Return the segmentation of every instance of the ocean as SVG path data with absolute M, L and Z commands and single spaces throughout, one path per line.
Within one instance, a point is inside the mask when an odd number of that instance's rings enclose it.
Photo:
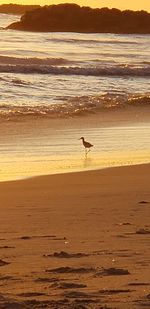
M 2 29 L 21 17 L 13 15 L 0 14 L 0 112 L 1 130 L 0 153 L 1 171 L 0 180 L 9 180 L 39 175 L 59 172 L 78 171 L 88 169 L 130 164 L 146 163 L 150 161 L 150 126 L 148 117 L 150 106 L 150 35 L 93 34 L 73 33 L 40 33 L 6 30 Z M 96 146 L 86 158 L 79 139 L 82 135 Z M 129 116 L 130 122 L 124 121 L 125 113 L 128 121 L 128 111 L 132 111 L 133 119 Z M 95 121 L 90 121 L 89 116 L 95 116 Z M 107 116 L 112 121 L 107 122 Z

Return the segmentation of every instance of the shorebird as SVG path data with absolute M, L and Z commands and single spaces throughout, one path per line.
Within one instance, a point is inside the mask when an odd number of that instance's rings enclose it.
M 82 139 L 83 147 L 84 145 L 86 154 L 89 152 L 91 147 L 92 147 L 94 146 L 90 143 L 86 141 L 85 141 L 84 137 L 79 138 Z M 87 149 L 88 149 L 88 150 L 87 151 Z

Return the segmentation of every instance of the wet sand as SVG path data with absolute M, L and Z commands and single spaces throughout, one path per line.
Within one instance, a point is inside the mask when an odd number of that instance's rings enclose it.
M 111 168 L 98 171 L 91 171 L 56 175 L 42 176 L 25 180 L 5 182 L 0 182 L 0 194 L 1 198 L 0 235 L 0 308 L 59 308 L 90 309 L 107 308 L 111 309 L 150 308 L 150 279 L 149 275 L 150 253 L 149 249 L 150 235 L 150 165 L 145 165 Z

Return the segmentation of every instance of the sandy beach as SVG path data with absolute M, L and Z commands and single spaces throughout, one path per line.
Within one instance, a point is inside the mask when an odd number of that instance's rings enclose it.
M 70 20 L 82 26 L 85 18 L 88 34 L 78 28 L 61 28 L 46 29 L 49 23 L 54 26 L 56 5 L 38 9 L 31 23 L 37 22 L 38 27 L 47 25 L 43 33 L 40 28 L 33 31 L 21 31 L 10 29 L 9 25 L 21 19 L 25 26 L 26 14 L 22 16 L 0 13 L 0 171 L 0 309 L 139 309 L 150 308 L 150 176 L 150 63 L 149 59 L 150 47 L 149 32 L 142 32 L 142 27 L 149 15 L 144 10 L 144 4 L 141 5 L 142 12 L 133 13 L 125 2 L 126 12 L 122 13 L 115 9 L 102 9 L 103 18 L 96 22 L 98 9 L 93 11 L 89 7 L 83 9 L 88 15 L 76 17 L 73 12 L 81 9 L 74 3 L 70 12 L 65 10 L 69 5 L 64 4 L 60 10 L 59 22 Z M 114 24 L 114 28 L 96 32 L 93 27 L 95 23 Z M 118 24 L 120 14 L 131 15 L 129 24 L 123 23 L 123 33 Z M 34 15 L 33 11 L 27 13 L 29 24 Z M 85 145 L 92 145 L 91 151 L 86 152 Z M 9 4 L 9 8 L 17 10 L 16 5 Z M 90 16 L 94 17 L 90 27 Z M 135 33 L 131 26 L 138 28 Z M 135 14 L 137 19 L 133 22 Z M 49 17 L 52 9 L 52 17 Z
M 94 309 L 107 308 L 115 309 L 146 308 L 150 308 L 150 282 L 149 271 L 150 255 L 149 248 L 150 226 L 149 218 L 150 210 L 150 164 L 112 168 L 96 171 L 90 171 L 37 177 L 24 180 L 4 182 L 0 183 L 1 208 L 0 225 L 0 308 L 66 308 L 83 309 L 90 308 Z

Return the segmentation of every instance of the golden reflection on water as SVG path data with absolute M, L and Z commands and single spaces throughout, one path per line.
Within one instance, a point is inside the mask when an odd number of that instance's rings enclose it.
M 30 161 L 28 158 L 22 158 L 15 160 L 12 163 L 9 159 L 2 163 L 1 156 L 0 157 L 1 164 L 0 175 L 0 181 L 4 181 L 21 179 L 40 175 L 44 175 L 69 172 L 82 171 L 96 169 L 100 169 L 110 167 L 129 165 L 146 163 L 150 163 L 150 156 L 149 152 L 143 151 L 145 152 L 133 153 L 128 152 L 124 153 L 109 153 L 111 154 L 93 153 L 95 152 L 85 155 L 77 154 L 69 156 L 58 156 L 56 161 L 56 157 L 51 157 L 50 160 L 44 156 L 39 158 L 41 160 L 35 160 L 35 157 L 30 157 Z
M 92 160 L 93 162 L 92 157 L 90 157 L 89 153 L 87 154 L 85 153 L 83 160 L 83 167 L 84 169 L 92 167 L 92 162 L 93 164 Z

